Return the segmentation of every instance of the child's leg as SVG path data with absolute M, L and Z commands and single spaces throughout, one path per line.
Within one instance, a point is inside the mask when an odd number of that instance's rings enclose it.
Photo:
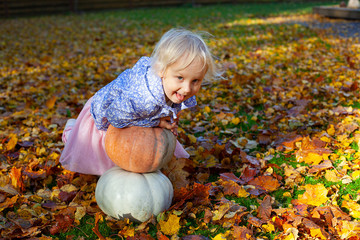
M 68 138 L 69 138 L 70 135 L 73 127 L 75 125 L 76 119 L 69 119 L 66 124 L 62 135 L 62 139 L 63 143 L 66 143 Z

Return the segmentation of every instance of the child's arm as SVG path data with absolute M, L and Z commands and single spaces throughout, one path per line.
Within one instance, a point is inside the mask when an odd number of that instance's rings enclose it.
M 178 125 L 178 118 L 172 123 L 171 124 L 171 119 L 169 116 L 167 117 L 160 118 L 160 121 L 158 126 L 162 128 L 165 128 L 171 130 L 172 133 L 176 136 L 178 135 L 177 131 Z

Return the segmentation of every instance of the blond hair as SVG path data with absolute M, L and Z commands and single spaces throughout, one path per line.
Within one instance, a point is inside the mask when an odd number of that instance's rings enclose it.
M 215 63 L 214 58 L 209 49 L 203 38 L 206 34 L 205 32 L 199 33 L 195 33 L 188 30 L 182 29 L 171 29 L 163 35 L 158 43 L 157 43 L 151 56 L 151 64 L 154 69 L 159 72 L 165 72 L 168 67 L 176 62 L 183 57 L 184 60 L 181 65 L 182 69 L 186 68 L 188 66 L 193 62 L 195 58 L 198 58 L 204 63 L 203 68 L 206 68 L 207 71 L 205 76 L 205 80 L 213 79 L 219 77 L 221 74 L 218 68 Z

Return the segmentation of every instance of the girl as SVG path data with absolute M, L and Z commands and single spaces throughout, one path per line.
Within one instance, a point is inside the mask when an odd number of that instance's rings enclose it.
M 131 126 L 152 127 L 159 127 L 169 129 L 177 136 L 177 114 L 182 110 L 196 105 L 195 95 L 199 92 L 203 79 L 210 79 L 220 75 L 215 65 L 214 60 L 206 44 L 200 35 L 184 29 L 172 29 L 165 33 L 155 47 L 151 57 L 142 57 L 131 69 L 127 69 L 114 80 L 98 91 L 93 97 L 89 99 L 77 118 L 68 120 L 62 136 L 65 147 L 60 158 L 61 163 L 67 170 L 88 174 L 101 175 L 107 170 L 115 165 L 108 157 L 105 151 L 104 140 L 107 128 L 110 124 L 118 128 L 123 128 Z M 189 156 L 178 141 L 174 152 L 176 157 L 188 158 Z

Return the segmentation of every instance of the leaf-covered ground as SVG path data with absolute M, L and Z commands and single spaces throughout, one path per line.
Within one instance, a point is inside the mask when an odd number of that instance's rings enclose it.
M 0 25 L 0 171 L 0 233 L 3 238 L 78 239 L 112 238 L 151 239 L 360 239 L 360 114 L 359 73 L 360 46 L 358 33 L 347 34 L 346 26 L 340 36 L 338 30 L 319 26 L 343 26 L 360 23 L 326 19 L 304 13 L 311 11 L 310 5 L 260 4 L 245 5 L 210 6 L 197 8 L 159 8 L 125 11 L 10 19 L 3 19 Z M 179 139 L 186 147 L 192 158 L 174 160 L 162 171 L 172 180 L 176 195 L 170 209 L 142 224 L 135 224 L 126 220 L 118 221 L 105 216 L 97 206 L 94 193 L 98 177 L 70 172 L 63 169 L 58 161 L 63 146 L 61 135 L 66 119 L 77 116 L 87 99 L 126 68 L 131 67 L 141 55 L 150 55 L 155 43 L 166 30 L 176 26 L 208 31 L 215 36 L 209 43 L 225 69 L 224 80 L 208 83 L 198 96 L 199 108 L 182 113 Z

